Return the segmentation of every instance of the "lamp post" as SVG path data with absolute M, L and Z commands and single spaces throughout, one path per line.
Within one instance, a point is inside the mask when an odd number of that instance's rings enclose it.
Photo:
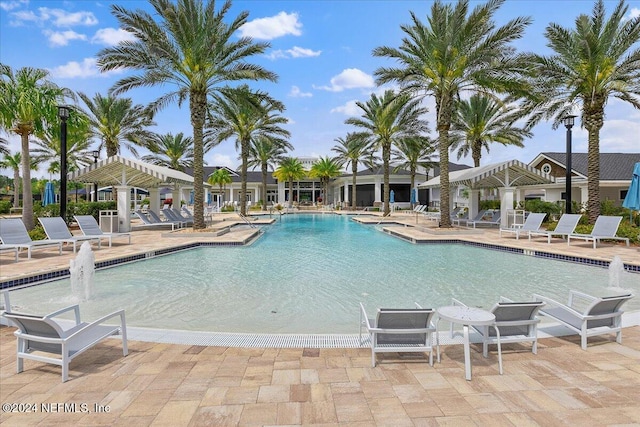
M 94 182 L 94 200 L 92 201 L 97 202 L 98 200 L 98 187 L 97 183 Z M 94 160 L 94 165 L 98 163 L 97 162 L 99 157 L 99 151 L 97 150 L 93 150 L 92 153 Z
M 567 130 L 566 133 L 566 187 L 565 191 L 566 195 L 566 213 L 571 214 L 572 197 L 571 194 L 571 181 L 572 159 L 572 128 L 574 124 L 575 115 L 568 115 L 561 119 Z
M 60 135 L 61 145 L 60 154 L 61 152 L 60 171 L 60 215 L 66 223 L 67 190 L 67 119 L 69 118 L 70 108 L 67 106 L 62 105 L 58 107 L 58 116 L 61 120 L 60 129 Z

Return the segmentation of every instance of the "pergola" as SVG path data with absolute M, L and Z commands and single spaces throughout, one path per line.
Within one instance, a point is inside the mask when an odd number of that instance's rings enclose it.
M 449 173 L 449 182 L 452 187 L 463 186 L 469 188 L 471 193 L 469 197 L 469 217 L 473 218 L 478 212 L 477 197 L 479 189 L 497 188 L 500 190 L 501 208 L 501 224 L 507 224 L 507 211 L 512 209 L 514 198 L 514 190 L 518 187 L 554 183 L 554 178 L 539 170 L 517 160 L 512 160 L 499 163 L 456 171 Z M 440 175 L 418 185 L 418 188 L 440 188 Z
M 146 188 L 150 193 L 150 208 L 157 212 L 160 208 L 160 198 L 159 191 L 160 187 L 172 186 L 177 189 L 183 186 L 192 187 L 194 182 L 193 177 L 185 173 L 164 167 L 150 164 L 138 160 L 128 159 L 117 155 L 99 161 L 80 170 L 68 174 L 68 180 L 79 182 L 96 184 L 104 186 L 114 186 L 117 191 L 118 223 L 120 231 L 130 231 L 130 187 Z M 208 183 L 203 184 L 208 187 Z

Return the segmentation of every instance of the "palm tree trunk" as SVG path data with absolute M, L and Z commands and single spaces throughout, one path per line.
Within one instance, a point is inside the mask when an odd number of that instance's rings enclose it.
M 354 211 L 357 209 L 356 189 L 356 185 L 357 179 L 356 180 L 357 169 L 357 162 L 353 161 L 352 164 L 352 199 L 351 204 Z
M 262 164 L 262 198 L 263 202 L 262 209 L 266 211 L 267 203 L 267 181 L 268 169 L 268 165 L 265 161 Z
M 588 132 L 588 163 L 587 168 L 588 182 L 587 186 L 588 192 L 588 209 L 589 223 L 593 225 L 600 214 L 600 167 L 599 134 L 604 122 L 604 102 L 597 96 L 592 103 L 593 107 L 586 106 L 584 114 L 584 126 Z
M 241 157 L 242 161 L 241 168 L 241 180 L 240 203 L 240 211 L 241 215 L 246 216 L 246 207 L 247 203 L 246 199 L 247 189 L 247 172 L 248 158 L 250 147 L 249 148 L 250 142 L 248 139 L 243 139 L 241 142 Z
M 440 101 L 436 106 L 438 121 L 437 125 L 438 137 L 440 172 L 440 228 L 451 228 L 450 209 L 450 195 L 449 172 L 449 132 L 453 108 L 451 98 L 444 93 Z
M 204 221 L 204 191 L 203 184 L 204 180 L 203 161 L 203 131 L 205 119 L 206 107 L 206 92 L 192 90 L 190 94 L 190 102 L 191 122 L 193 129 L 193 140 L 194 144 L 193 151 L 194 160 L 193 164 L 194 182 L 194 222 L 193 226 L 194 230 L 204 229 L 206 225 Z
M 383 194 L 384 208 L 383 215 L 386 216 L 390 214 L 390 176 L 389 169 L 391 146 L 391 141 L 386 141 L 383 145 L 382 155 L 383 159 L 383 168 L 384 196 Z
M 13 207 L 18 209 L 19 205 L 19 200 L 20 180 L 19 169 L 14 169 L 14 196 Z
M 29 147 L 29 136 L 31 132 L 30 126 L 20 126 L 17 133 L 21 135 L 21 157 L 23 180 L 23 201 L 22 220 L 27 230 L 31 230 L 35 227 L 34 220 L 33 205 L 31 181 L 31 177 L 30 173 L 31 169 L 31 165 Z
M 288 207 L 292 207 L 293 197 L 293 180 L 290 180 L 289 183 L 289 192 Z

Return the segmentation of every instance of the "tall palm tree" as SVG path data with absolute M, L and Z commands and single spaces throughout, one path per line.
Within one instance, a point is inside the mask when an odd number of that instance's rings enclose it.
M 286 141 L 282 138 L 290 136 L 289 132 L 280 126 L 289 120 L 279 114 L 285 109 L 284 104 L 272 98 L 263 91 L 253 91 L 246 85 L 242 85 L 236 88 L 228 88 L 220 89 L 220 95 L 215 95 L 216 101 L 210 108 L 212 113 L 210 120 L 211 127 L 215 129 L 219 142 L 235 136 L 236 148 L 240 150 L 241 164 L 241 170 L 240 213 L 246 216 L 247 172 L 252 141 L 260 137 L 266 137 L 278 140 L 281 145 Z
M 275 171 L 275 165 L 284 159 L 284 156 L 287 150 L 293 150 L 293 146 L 288 141 L 283 141 L 262 135 L 255 138 L 252 144 L 248 161 L 248 166 L 254 168 L 259 166 L 261 168 L 262 182 L 262 208 L 266 211 L 267 199 L 267 185 L 268 169 L 270 165 Z
M 14 188 L 13 205 L 14 209 L 19 207 L 20 176 L 21 160 L 21 152 L 17 152 L 13 154 L 5 154 L 2 161 L 0 161 L 0 168 L 5 168 L 13 170 L 13 184 Z
M 328 189 L 330 180 L 342 174 L 341 168 L 342 164 L 337 160 L 325 156 L 320 158 L 312 164 L 309 173 L 309 177 L 315 178 L 319 178 L 323 189 L 323 194 L 324 196 L 323 203 L 328 205 Z
M 99 149 L 105 148 L 107 157 L 111 157 L 120 153 L 123 145 L 137 158 L 138 156 L 137 147 L 145 146 L 151 136 L 151 132 L 147 130 L 147 127 L 155 125 L 149 112 L 141 105 L 133 105 L 133 101 L 129 98 L 120 98 L 110 95 L 104 96 L 97 92 L 92 99 L 83 93 L 77 93 L 87 107 L 82 112 L 88 117 L 91 128 L 91 136 L 101 140 Z
M 391 58 L 401 64 L 395 68 L 382 67 L 375 71 L 378 84 L 393 82 L 399 83 L 404 90 L 421 95 L 431 95 L 435 98 L 440 170 L 440 193 L 441 227 L 451 227 L 450 215 L 449 170 L 449 133 L 455 110 L 455 99 L 465 90 L 482 90 L 512 93 L 516 96 L 526 96 L 530 88 L 513 73 L 528 66 L 521 55 L 517 55 L 510 43 L 522 36 L 531 18 L 518 17 L 499 27 L 492 19 L 505 0 L 491 0 L 476 6 L 469 14 L 469 0 L 458 0 L 454 5 L 435 0 L 425 25 L 412 11 L 410 25 L 400 26 L 405 35 L 400 48 L 380 47 L 373 50 L 374 56 Z
M 546 27 L 545 34 L 549 47 L 555 52 L 550 56 L 532 55 L 530 59 L 535 69 L 534 79 L 537 97 L 524 107 L 536 107 L 536 113 L 532 115 L 529 125 L 543 119 L 553 118 L 555 129 L 564 117 L 571 114 L 574 106 L 580 110 L 582 126 L 588 131 L 588 213 L 590 222 L 594 223 L 600 213 L 600 129 L 604 126 L 605 107 L 610 97 L 614 97 L 630 104 L 636 108 L 640 108 L 640 72 L 640 46 L 640 17 L 627 18 L 628 6 L 620 0 L 607 20 L 604 0 L 597 0 L 590 17 L 582 13 L 575 21 L 575 29 L 565 28 L 553 23 Z
M 409 170 L 410 174 L 410 188 L 413 193 L 415 186 L 415 179 L 418 167 L 422 167 L 428 170 L 434 167 L 434 162 L 430 158 L 436 150 L 430 138 L 422 136 L 417 136 L 400 139 L 395 144 L 396 149 L 392 149 L 393 160 L 396 164 L 394 172 L 401 170 Z
M 336 160 L 347 167 L 351 166 L 352 176 L 351 210 L 356 210 L 357 206 L 357 176 L 358 166 L 361 162 L 369 167 L 373 167 L 376 159 L 370 143 L 367 137 L 357 133 L 349 132 L 345 138 L 340 137 L 335 139 L 336 145 L 331 150 L 337 153 Z
M 304 178 L 308 175 L 308 171 L 304 169 L 303 165 L 298 158 L 291 157 L 285 157 L 274 172 L 273 175 L 277 180 L 284 182 L 288 182 L 289 186 L 289 192 L 288 205 L 291 206 L 293 199 L 293 182 L 298 181 Z
M 384 215 L 390 215 L 390 180 L 389 182 L 391 148 L 394 143 L 405 138 L 417 136 L 428 130 L 426 121 L 422 120 L 420 116 L 426 113 L 427 109 L 420 106 L 420 100 L 403 93 L 397 95 L 393 90 L 388 90 L 380 97 L 373 93 L 369 100 L 365 103 L 359 101 L 355 104 L 364 112 L 360 118 L 351 117 L 344 122 L 363 129 L 361 136 L 372 141 L 373 147 L 382 151 L 384 190 Z
M 72 95 L 70 91 L 59 87 L 47 80 L 49 73 L 45 70 L 27 67 L 19 69 L 15 72 L 8 65 L 0 64 L 0 128 L 20 135 L 21 141 L 21 154 L 23 181 L 23 202 L 22 219 L 28 231 L 34 228 L 33 204 L 30 169 L 31 163 L 29 145 L 29 137 L 36 132 L 40 132 L 51 124 L 57 122 L 57 105 Z
M 9 148 L 9 144 L 7 140 L 3 138 L 0 138 L 0 154 L 3 155 L 10 154 Z
M 183 171 L 187 168 L 193 168 L 193 138 L 184 136 L 182 132 L 175 135 L 169 133 L 162 135 L 154 133 L 151 135 L 147 143 L 147 147 L 152 154 L 143 156 L 141 160 L 149 163 L 175 169 L 173 170 Z
M 453 142 L 451 146 L 452 150 L 457 150 L 458 159 L 471 153 L 475 168 L 479 166 L 483 147 L 489 154 L 489 143 L 499 143 L 504 146 L 511 145 L 524 148 L 523 140 L 532 136 L 531 132 L 521 127 L 516 126 L 514 122 L 518 119 L 521 114 L 520 110 L 513 106 L 506 105 L 493 97 L 478 93 L 473 95 L 467 100 L 459 100 L 452 125 L 451 134 Z
M 207 182 L 212 185 L 219 185 L 219 201 L 225 190 L 224 187 L 232 182 L 232 178 L 229 172 L 226 168 L 219 168 L 213 173 L 208 177 Z
M 174 87 L 171 91 L 160 96 L 150 107 L 154 112 L 175 101 L 180 105 L 188 100 L 194 143 L 194 229 L 205 229 L 204 214 L 203 160 L 204 150 L 203 135 L 208 106 L 206 101 L 224 82 L 244 80 L 278 80 L 275 74 L 247 61 L 252 56 L 262 54 L 269 47 L 269 43 L 256 43 L 250 38 L 237 36 L 239 28 L 247 22 L 248 12 L 242 12 L 235 18 L 227 17 L 232 3 L 227 0 L 216 13 L 215 0 L 148 0 L 154 10 L 154 15 L 141 11 L 130 11 L 120 6 L 111 5 L 112 11 L 124 29 L 136 36 L 136 42 L 124 41 L 115 46 L 104 49 L 98 55 L 98 65 L 103 72 L 123 67 L 138 70 L 142 74 L 126 77 L 118 81 L 113 88 L 113 95 L 135 88 L 160 85 Z

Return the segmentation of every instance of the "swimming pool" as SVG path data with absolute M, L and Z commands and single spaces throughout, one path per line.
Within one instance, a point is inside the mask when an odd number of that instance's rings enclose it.
M 91 319 L 120 308 L 125 308 L 128 326 L 227 332 L 278 333 L 355 333 L 358 329 L 358 302 L 362 301 L 372 311 L 377 307 L 413 307 L 414 300 L 424 306 L 436 307 L 449 304 L 452 296 L 472 305 L 488 308 L 502 295 L 515 300 L 528 299 L 533 291 L 564 301 L 570 289 L 580 289 L 588 293 L 603 294 L 608 284 L 608 269 L 495 251 L 459 244 L 436 244 L 414 245 L 353 221 L 348 216 L 300 214 L 282 216 L 252 245 L 245 247 L 203 247 L 98 271 L 95 276 L 95 296 L 90 300 L 81 304 L 83 316 Z M 61 280 L 12 292 L 12 303 L 29 311 L 42 312 L 52 311 L 72 302 L 69 280 Z M 625 273 L 619 286 L 639 292 L 638 274 Z M 639 309 L 640 302 L 632 300 L 627 309 Z

